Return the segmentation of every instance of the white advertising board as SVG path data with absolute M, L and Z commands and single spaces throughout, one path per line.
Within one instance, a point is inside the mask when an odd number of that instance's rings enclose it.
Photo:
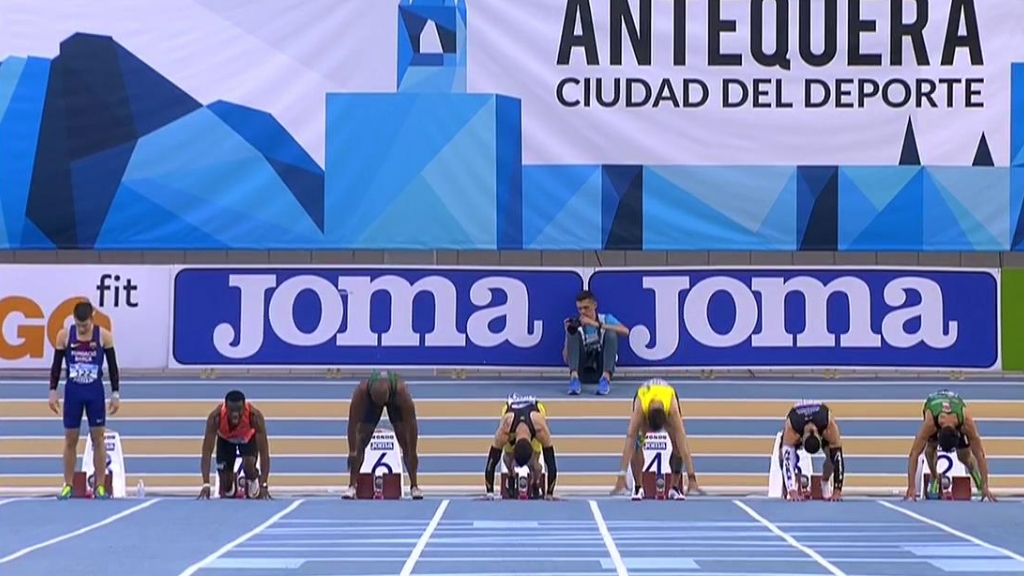
M 119 368 L 161 368 L 167 366 L 171 266 L 87 265 L 36 265 L 2 264 L 0 268 L 0 369 L 34 369 L 47 368 L 52 364 L 53 344 L 60 329 L 73 324 L 72 312 L 75 304 L 84 298 L 92 302 L 96 310 L 95 320 L 99 325 L 112 329 Z

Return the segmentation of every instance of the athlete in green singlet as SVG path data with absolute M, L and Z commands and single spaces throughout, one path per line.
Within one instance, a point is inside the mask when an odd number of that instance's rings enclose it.
M 932 485 L 924 489 L 938 491 L 939 475 L 937 471 L 938 449 L 948 453 L 956 450 L 957 457 L 970 473 L 977 488 L 982 493 L 982 499 L 996 500 L 988 485 L 989 477 L 987 461 L 975 421 L 963 399 L 956 393 L 946 390 L 941 390 L 928 396 L 923 406 L 923 422 L 910 451 L 908 466 L 908 483 L 905 499 L 916 499 L 916 479 L 919 457 L 924 452 L 932 481 Z

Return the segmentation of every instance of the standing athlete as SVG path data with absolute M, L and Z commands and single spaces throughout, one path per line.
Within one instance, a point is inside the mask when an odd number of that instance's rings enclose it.
M 621 494 L 626 488 L 627 465 L 632 467 L 634 482 L 634 499 L 643 498 L 642 471 L 644 463 L 643 444 L 648 432 L 666 430 L 672 443 L 672 452 L 670 458 L 671 482 L 670 499 L 679 499 L 683 497 L 682 470 L 685 461 L 688 483 L 685 493 L 699 490 L 692 457 L 687 442 L 680 403 L 675 389 L 663 379 L 652 379 L 642 384 L 634 396 L 632 414 L 628 425 L 627 436 L 617 480 L 612 494 Z
M 801 500 L 801 492 L 797 483 L 795 471 L 798 466 L 797 452 L 801 447 L 812 455 L 824 450 L 826 457 L 823 467 L 823 483 L 832 480 L 832 492 L 829 500 L 841 500 L 845 474 L 845 466 L 840 431 L 833 415 L 825 403 L 814 401 L 800 401 L 789 410 L 783 427 L 780 454 L 779 454 L 789 501 Z
M 546 410 L 541 402 L 534 396 L 523 396 L 511 394 L 503 407 L 501 419 L 488 455 L 485 471 L 485 490 L 488 498 L 495 498 L 494 486 L 495 474 L 499 459 L 504 451 L 504 459 L 506 470 L 513 471 L 513 461 L 516 466 L 529 466 L 534 479 L 540 480 L 542 471 L 538 457 L 542 454 L 547 468 L 547 487 L 534 485 L 531 494 L 543 493 L 546 499 L 553 499 L 557 476 L 556 460 L 550 432 L 546 422 Z M 506 488 L 511 495 L 515 490 L 511 485 Z M 510 472 L 508 477 L 511 484 L 515 479 Z
M 975 420 L 970 413 L 965 401 L 957 393 L 947 390 L 941 390 L 928 396 L 922 410 L 923 422 L 910 451 L 908 465 L 908 482 L 905 499 L 916 499 L 916 478 L 920 455 L 924 452 L 932 483 L 924 489 L 938 493 L 940 479 L 937 469 L 938 450 L 948 453 L 955 450 L 959 461 L 964 465 L 984 499 L 996 500 L 989 487 L 989 473 L 987 460 Z
M 268 486 L 270 467 L 270 451 L 265 416 L 248 402 L 242 391 L 234 390 L 226 394 L 224 402 L 210 413 L 207 419 L 201 454 L 201 471 L 203 483 L 199 499 L 209 499 L 211 495 L 210 476 L 210 463 L 215 450 L 221 497 L 232 498 L 238 489 L 247 489 L 235 485 L 234 467 L 237 455 L 242 457 L 242 467 L 249 484 L 248 493 L 253 494 L 258 484 L 258 499 L 271 499 Z M 259 458 L 259 469 L 257 465 L 257 454 Z
M 77 457 L 77 449 L 83 412 L 88 420 L 93 448 L 93 462 L 95 483 L 94 496 L 100 499 L 110 498 L 105 483 L 106 469 L 106 447 L 104 439 L 107 412 L 103 376 L 103 361 L 107 361 L 112 392 L 109 413 L 115 415 L 119 406 L 119 375 L 112 333 L 93 322 L 94 307 L 87 300 L 76 304 L 73 309 L 74 325 L 60 330 L 56 338 L 54 355 L 50 376 L 49 407 L 56 415 L 61 413 L 57 389 L 65 358 L 68 366 L 64 395 L 63 421 L 65 432 L 63 459 L 64 485 L 59 494 L 58 499 L 70 499 Z
M 365 455 L 365 451 L 386 407 L 410 480 L 410 494 L 413 499 L 423 499 L 423 494 L 418 485 L 418 457 L 417 453 L 418 429 L 414 402 L 407 385 L 396 372 L 374 370 L 368 379 L 359 383 L 353 391 L 349 410 L 347 439 L 349 448 L 348 465 L 350 479 L 348 488 L 342 493 L 342 498 L 353 499 L 356 494 L 356 483 Z

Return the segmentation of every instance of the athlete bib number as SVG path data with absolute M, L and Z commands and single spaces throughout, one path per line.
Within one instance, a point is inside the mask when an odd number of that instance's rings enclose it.
M 89 384 L 95 382 L 99 377 L 99 369 L 96 365 L 88 364 L 71 364 L 68 368 L 68 376 L 70 381 L 77 384 Z

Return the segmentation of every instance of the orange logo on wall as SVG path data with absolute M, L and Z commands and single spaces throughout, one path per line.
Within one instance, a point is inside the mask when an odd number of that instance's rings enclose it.
M 82 296 L 67 298 L 47 315 L 41 306 L 30 298 L 19 296 L 10 296 L 0 300 L 0 360 L 18 360 L 28 358 L 44 358 L 46 340 L 52 348 L 59 330 L 70 325 L 74 307 L 77 303 L 88 299 Z M 111 319 L 105 314 L 96 309 L 93 320 L 96 324 L 111 331 Z M 13 320 L 15 323 L 13 328 L 14 342 L 9 341 L 5 332 L 10 333 L 10 328 L 5 331 L 1 329 Z

